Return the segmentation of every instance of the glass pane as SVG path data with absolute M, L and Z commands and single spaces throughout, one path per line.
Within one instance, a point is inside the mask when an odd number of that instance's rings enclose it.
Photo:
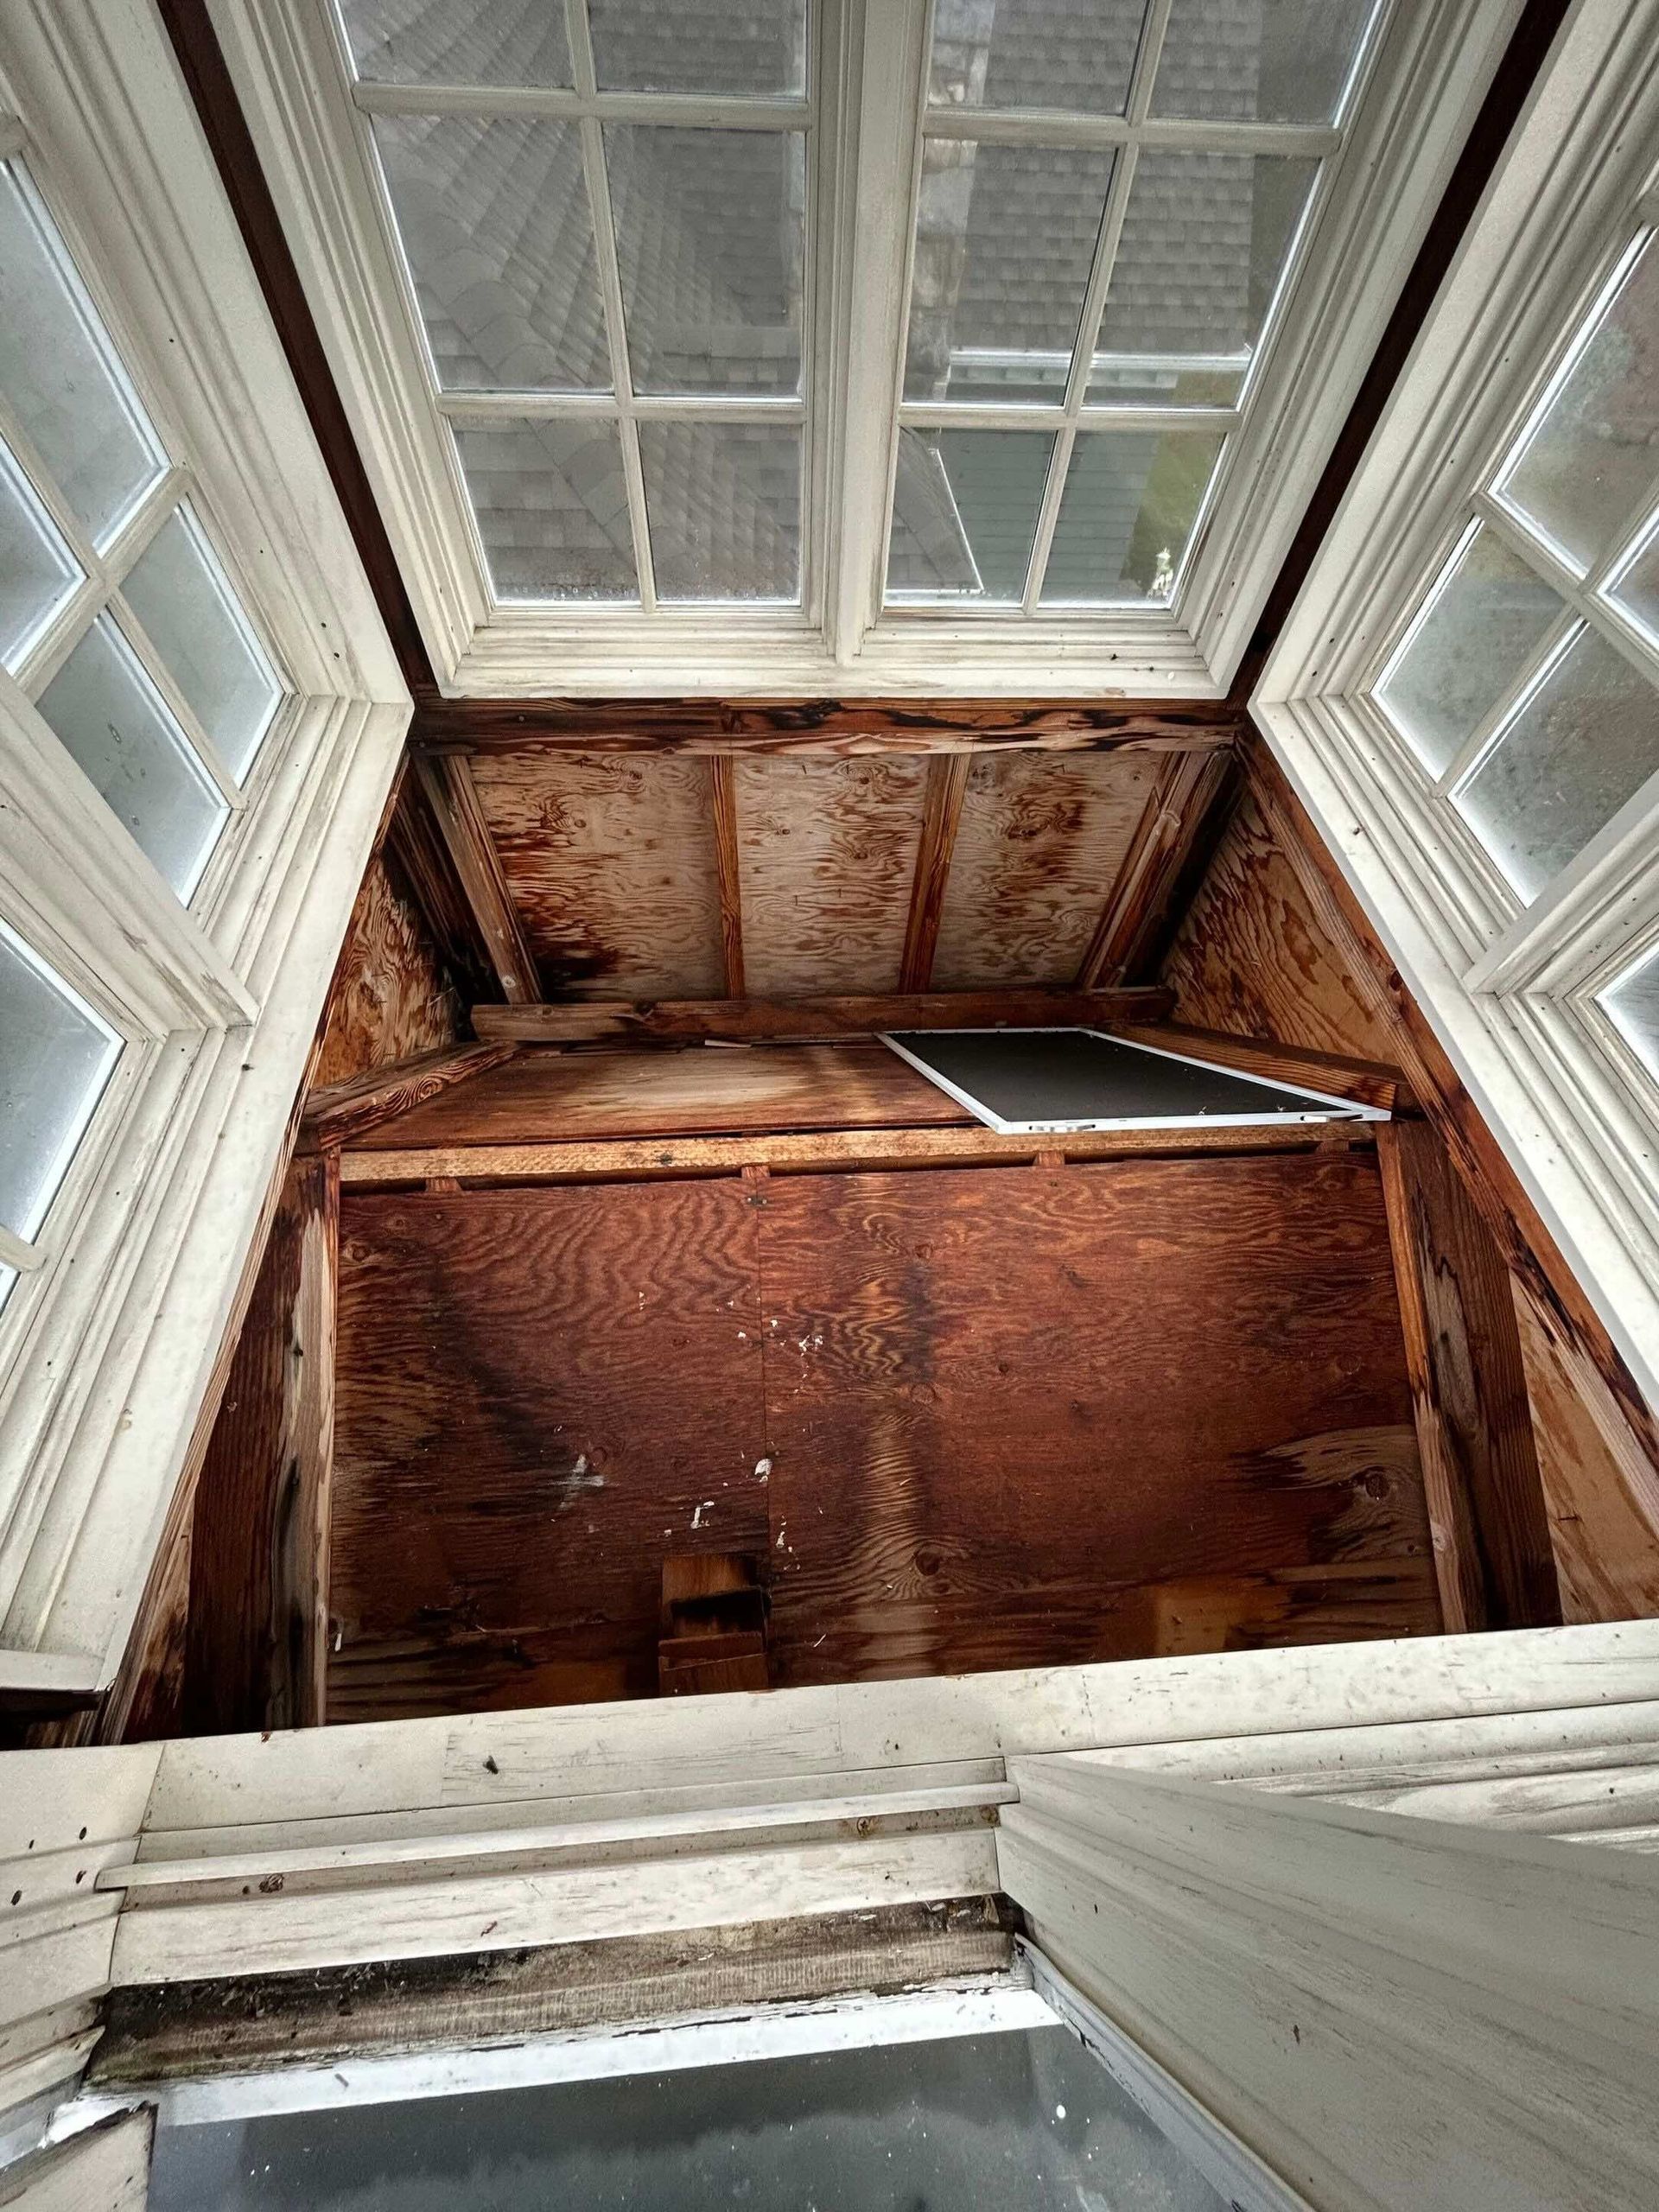
M 1656 530 L 1648 538 L 1616 585 L 1610 589 L 1609 596 L 1659 645 L 1659 530 Z
M 887 583 L 887 600 L 960 600 L 1017 605 L 1023 597 L 1038 518 L 1054 442 L 1049 433 L 900 429 Z
M 223 570 L 188 508 L 169 517 L 124 581 L 123 593 L 230 773 L 239 780 L 246 775 L 282 696 L 282 688 L 250 628 Z
M 609 389 L 612 381 L 578 125 L 533 118 L 379 118 L 372 126 L 442 388 L 453 391 Z
M 495 597 L 504 602 L 577 599 L 638 601 L 638 585 L 619 436 L 615 423 L 550 420 L 455 429 L 457 448 L 482 540 Z
M 1466 546 L 1380 680 L 1374 696 L 1434 777 L 1440 777 L 1483 721 L 1519 685 L 1554 620 L 1565 613 L 1564 602 L 1491 531 L 1482 527 Z
M 800 432 L 795 428 L 693 423 L 649 423 L 639 426 L 640 448 L 657 592 L 661 601 L 752 600 L 796 602 L 800 595 Z
M 16 164 L 0 165 L 0 389 L 68 504 L 99 544 L 105 543 L 166 466 L 159 441 L 136 399 L 107 334 L 69 260 L 63 241 Z
M 169 709 L 108 617 L 102 618 L 81 641 L 38 702 L 41 713 L 182 901 L 189 899 L 229 814 L 226 801 L 203 770 Z
M 1599 995 L 1599 1002 L 1656 1077 L 1659 1079 L 1659 948 L 1654 949 Z
M 665 6 L 661 0 L 588 0 L 597 84 L 602 89 L 780 97 L 801 94 L 805 86 L 806 0 L 696 0 L 696 7 Z
M 1040 597 L 1043 604 L 1167 602 L 1172 596 L 1191 533 L 1223 443 L 1219 434 L 1149 433 L 1080 435 L 1074 448 Z
M 358 74 L 369 82 L 471 84 L 569 87 L 573 82 L 561 0 L 488 0 L 487 5 L 435 4 L 435 0 L 340 0 L 342 16 Z
M 1061 404 L 1115 162 L 1111 153 L 981 144 L 970 140 L 925 141 L 907 344 L 905 397 L 912 400 L 1002 400 Z
M 1456 794 L 1456 803 L 1520 896 L 1529 902 L 1659 766 L 1659 694 L 1599 635 L 1586 629 L 1580 635 L 1521 710 L 1495 747 Z
M 32 1240 L 41 1223 L 118 1059 L 121 1043 L 115 1032 L 11 932 L 0 924 L 0 1221 L 19 1236 Z
M 800 389 L 805 196 L 804 137 L 799 134 L 608 126 L 605 137 L 632 376 L 636 389 L 654 394 L 718 392 L 794 393 Z
M 1152 111 L 1157 117 L 1319 124 L 1334 121 L 1369 20 L 1374 11 L 1374 0 L 1231 0 L 1223 8 L 1212 0 L 1174 0 L 1154 86 Z
M 1504 499 L 1535 523 L 1580 572 L 1612 547 L 1636 512 L 1650 497 L 1659 454 L 1655 444 L 1654 392 L 1659 386 L 1659 254 L 1650 245 L 1626 276 L 1500 482 Z
M 71 596 L 83 574 L 53 520 L 38 499 L 3 442 L 0 442 L 0 659 L 14 671 L 54 615 Z
M 1238 398 L 1319 165 L 1312 160 L 1230 153 L 1147 151 L 1139 159 L 1087 396 L 1092 404 L 1231 404 Z
M 1116 116 L 1124 112 L 1145 17 L 1145 0 L 937 0 L 928 95 L 932 105 L 998 109 L 1046 108 Z

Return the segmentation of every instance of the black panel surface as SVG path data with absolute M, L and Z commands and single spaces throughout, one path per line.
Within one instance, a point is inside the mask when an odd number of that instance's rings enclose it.
M 1127 1042 L 1079 1029 L 894 1033 L 894 1039 L 929 1073 L 1004 1122 L 1018 1124 L 1134 1120 L 1160 1122 L 1206 1116 L 1268 1116 L 1341 1115 L 1344 1109 L 1224 1070 L 1173 1058 Z

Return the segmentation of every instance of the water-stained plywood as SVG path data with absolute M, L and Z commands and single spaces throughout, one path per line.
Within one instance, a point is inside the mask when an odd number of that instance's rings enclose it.
M 516 1703 L 653 1689 L 664 1551 L 765 1549 L 768 1541 L 755 1218 L 747 1185 L 735 1181 L 349 1198 L 342 1211 L 331 1597 L 340 1644 L 330 1665 L 329 1716 L 410 1712 L 474 1701 Z
M 1158 756 L 1139 753 L 1054 754 L 1013 752 L 976 760 L 968 779 L 943 907 L 931 985 L 940 991 L 998 983 L 1011 986 L 1061 984 L 1074 979 L 1139 824 L 1157 771 Z
M 711 768 L 709 760 L 689 757 L 480 753 L 472 760 L 473 779 L 512 900 L 537 957 L 547 994 L 616 997 L 719 996 L 724 989 L 718 885 L 712 829 Z
M 773 1530 L 772 1676 L 776 1683 L 947 1672 L 1435 1630 L 1439 1617 L 1382 1200 L 1374 1161 L 1349 1158 L 1124 1162 L 1099 1166 L 773 1179 L 762 1217 Z
M 378 855 L 371 860 L 357 896 L 327 1007 L 323 1039 L 313 1081 L 317 1087 L 334 1083 L 450 1044 L 461 1033 L 461 1008 L 454 991 L 431 942 L 426 925 L 406 888 Z
M 734 764 L 746 981 L 750 995 L 779 996 L 893 992 L 899 983 L 924 808 L 927 763 L 921 759 L 873 757 L 846 759 L 741 758 Z
M 967 1124 L 972 1116 L 883 1044 L 874 1041 L 842 1045 L 690 1047 L 664 1052 L 563 1052 L 527 1047 L 511 1061 L 365 1133 L 364 1148 L 385 1149 L 597 1138 Z

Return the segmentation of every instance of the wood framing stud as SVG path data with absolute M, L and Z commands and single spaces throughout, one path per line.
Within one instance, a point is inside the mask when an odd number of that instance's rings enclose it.
M 1116 1020 L 1109 1025 L 1116 1034 L 1155 1048 L 1183 1053 L 1268 1081 L 1298 1084 L 1391 1114 L 1407 1110 L 1412 1103 L 1411 1094 L 1401 1071 L 1389 1065 L 1275 1043 L 1271 1044 L 1179 1024 L 1148 1024 Z
M 307 1099 L 302 1126 L 302 1147 L 313 1150 L 338 1147 L 467 1080 L 513 1058 L 517 1046 L 499 1041 L 442 1048 L 318 1089 Z
M 730 756 L 716 756 L 710 762 L 710 772 L 717 885 L 725 988 L 729 998 L 742 999 L 746 993 L 736 789 Z
M 760 1000 L 626 1001 L 597 1001 L 514 1007 L 476 1006 L 470 1012 L 475 1030 L 483 1040 L 558 1044 L 622 1039 L 799 1041 L 871 1035 L 889 1029 L 1010 1026 L 1120 1025 L 1127 1021 L 1156 1021 L 1171 1009 L 1172 994 L 1154 988 L 1094 993 L 1027 991 L 818 997 L 792 1001 Z
M 911 903 L 899 976 L 899 990 L 904 993 L 926 992 L 931 980 L 951 861 L 972 756 L 965 752 L 936 757 L 928 764 L 923 824 L 915 864 Z
M 1453 1632 L 1559 1624 L 1561 1609 L 1508 1268 L 1453 1169 L 1444 1143 L 1428 1122 L 1388 1124 L 1378 1133 L 1378 1147 L 1445 1627 Z
M 511 1004 L 533 1003 L 540 992 L 537 965 L 512 902 L 478 796 L 466 753 L 451 752 L 422 753 L 416 761 L 422 790 L 434 815 L 507 1001 Z
M 1078 988 L 1091 988 L 1122 982 L 1162 916 L 1176 880 L 1227 772 L 1228 758 L 1211 751 L 1173 754 L 1160 766 L 1140 822 L 1077 974 Z

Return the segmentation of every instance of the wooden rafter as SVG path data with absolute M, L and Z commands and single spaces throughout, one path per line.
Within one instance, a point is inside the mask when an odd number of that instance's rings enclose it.
M 1394 1066 L 1306 1048 L 1265 1042 L 1182 1024 L 1147 1025 L 1130 1021 L 1114 1021 L 1110 1027 L 1129 1040 L 1202 1059 L 1268 1082 L 1293 1084 L 1393 1114 L 1411 1110 L 1414 1102 L 1403 1072 Z
M 715 756 L 709 764 L 720 924 L 725 987 L 728 997 L 740 1000 L 746 995 L 743 930 L 735 780 L 729 756 Z
M 917 854 L 899 985 L 901 993 L 926 992 L 931 981 L 951 862 L 972 757 L 969 753 L 956 753 L 937 756 L 928 763 L 923 824 Z
M 493 1042 L 571 1043 L 622 1038 L 660 1039 L 806 1040 L 871 1035 L 893 1028 L 1013 1026 L 1116 1025 L 1156 1021 L 1170 1009 L 1171 995 L 1157 988 L 1088 993 L 1033 990 L 719 1001 L 601 1001 L 473 1007 L 472 1018 L 478 1037 Z
M 513 1044 L 496 1042 L 442 1048 L 317 1089 L 306 1098 L 300 1143 L 305 1150 L 326 1149 L 351 1141 L 378 1125 L 513 1057 L 517 1048 Z
M 1079 988 L 1118 983 L 1128 974 L 1165 910 L 1198 830 L 1226 776 L 1230 764 L 1227 755 L 1206 749 L 1173 754 L 1160 767 L 1147 804 L 1077 974 Z
M 540 992 L 537 964 L 512 901 L 464 752 L 426 752 L 416 756 L 419 779 L 508 1003 L 532 1004 Z

